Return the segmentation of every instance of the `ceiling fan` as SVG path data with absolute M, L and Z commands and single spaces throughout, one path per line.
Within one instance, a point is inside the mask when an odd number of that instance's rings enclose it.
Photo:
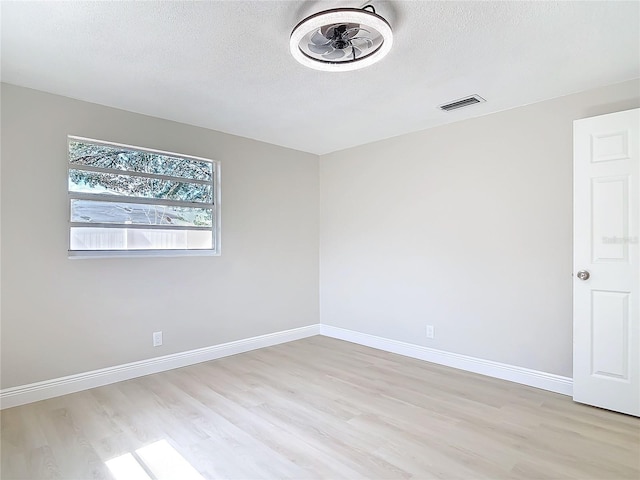
M 369 36 L 371 32 L 359 24 L 352 23 L 336 24 L 323 26 L 311 36 L 308 48 L 313 52 L 321 55 L 324 60 L 335 60 L 340 59 L 346 56 L 348 59 L 357 60 L 367 48 L 371 48 L 374 44 L 373 39 Z
M 387 21 L 375 12 L 375 8 L 370 5 L 360 8 L 341 8 L 323 11 L 310 16 L 301 21 L 292 31 L 290 41 L 290 49 L 293 56 L 301 63 L 314 69 L 333 71 L 353 70 L 370 65 L 378 61 L 390 51 L 393 39 L 391 28 Z

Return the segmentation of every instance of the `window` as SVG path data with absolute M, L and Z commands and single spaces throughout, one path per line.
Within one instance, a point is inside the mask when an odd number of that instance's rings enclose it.
M 69 256 L 154 255 L 181 254 L 220 254 L 219 177 L 219 162 L 200 158 L 74 137 L 68 137 L 69 164 L 68 179 L 70 217 Z

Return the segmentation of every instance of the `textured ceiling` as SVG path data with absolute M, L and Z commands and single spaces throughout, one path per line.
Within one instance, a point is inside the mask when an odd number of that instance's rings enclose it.
M 353 72 L 320 72 L 300 66 L 289 54 L 288 40 L 292 27 L 309 14 L 339 6 L 362 7 L 364 3 L 327 1 L 94 2 L 2 2 L 2 81 L 132 111 L 192 124 L 318 154 L 322 154 L 365 143 L 634 78 L 640 77 L 640 4 L 636 2 L 475 2 L 371 1 L 377 12 L 389 20 L 394 32 L 394 50 L 378 64 Z M 438 111 L 437 105 L 474 93 L 486 98 L 488 102 L 449 113 Z

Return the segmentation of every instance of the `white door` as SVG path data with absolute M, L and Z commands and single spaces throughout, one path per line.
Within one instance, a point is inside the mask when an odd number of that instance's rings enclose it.
M 640 241 L 640 162 L 639 158 L 640 108 L 611 114 L 574 121 L 574 344 L 573 397 L 575 401 L 625 413 L 640 417 Z

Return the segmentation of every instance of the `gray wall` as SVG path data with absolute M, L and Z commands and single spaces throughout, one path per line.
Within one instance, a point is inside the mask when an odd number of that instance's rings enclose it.
M 406 135 L 323 156 L 320 161 L 321 323 L 425 346 L 567 376 L 572 375 L 572 120 L 637 107 L 639 103 L 640 85 L 637 80 Z M 426 339 L 426 324 L 435 325 L 435 339 Z
M 320 157 L 316 156 L 255 141 L 9 85 L 2 85 L 1 253 L 2 257 L 2 388 L 9 387 L 311 324 L 316 322 L 571 377 L 572 215 L 572 120 L 639 106 L 640 82 L 632 81 L 378 142 Z M 66 136 L 70 134 L 200 156 L 222 161 L 222 257 L 137 258 L 69 260 L 67 256 Z M 151 332 L 164 330 L 164 347 L 151 348 Z M 426 324 L 435 325 L 436 339 L 426 340 Z M 318 248 L 321 252 L 319 284 Z
M 14 386 L 307 325 L 318 323 L 318 156 L 225 134 L 4 84 L 2 88 L 2 172 L 1 176 L 2 236 L 2 388 Z M 128 258 L 71 260 L 67 258 L 68 221 L 66 136 L 70 134 L 221 160 L 222 184 L 222 257 Z M 152 331 L 164 331 L 164 346 L 152 348 Z

